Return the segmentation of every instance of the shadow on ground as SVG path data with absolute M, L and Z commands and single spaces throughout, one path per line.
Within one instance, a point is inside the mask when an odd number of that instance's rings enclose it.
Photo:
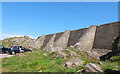
M 101 61 L 109 60 L 111 57 L 116 56 L 120 56 L 120 36 L 116 37 L 116 38 L 112 44 L 112 52 L 110 52 L 104 55 L 99 57 Z M 116 61 L 120 60 L 119 58 L 118 60 L 114 60 Z

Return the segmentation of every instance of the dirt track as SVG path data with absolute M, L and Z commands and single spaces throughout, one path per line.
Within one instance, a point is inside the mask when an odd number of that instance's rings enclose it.
M 13 55 L 1 54 L 0 53 L 0 58 L 8 58 L 13 56 Z

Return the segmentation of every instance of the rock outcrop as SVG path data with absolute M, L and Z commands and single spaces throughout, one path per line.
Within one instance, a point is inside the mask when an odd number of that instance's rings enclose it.
M 65 62 L 64 66 L 66 67 L 67 65 L 67 67 L 75 69 L 79 67 L 79 66 L 83 66 L 84 62 L 85 61 L 80 60 L 80 58 L 73 57 L 75 58 L 69 59 L 69 60 Z
M 100 67 L 95 64 L 92 63 L 88 63 L 85 68 L 85 71 L 88 72 L 103 72 Z
M 10 48 L 8 47 L 15 46 L 22 46 L 26 48 L 35 48 L 34 45 L 34 39 L 31 38 L 27 36 L 22 36 L 24 37 L 15 37 L 9 38 L 2 40 L 2 45 L 5 45 L 3 46 Z

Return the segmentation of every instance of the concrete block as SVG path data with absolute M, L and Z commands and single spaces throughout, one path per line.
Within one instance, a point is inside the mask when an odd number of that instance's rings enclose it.
M 54 42 L 56 42 L 56 40 L 60 37 L 62 37 L 60 36 L 64 33 L 62 32 L 60 33 L 56 33 L 55 39 Z
M 53 36 L 55 34 L 49 34 L 51 35 L 46 35 L 44 40 L 43 47 L 45 47 L 49 41 Z
M 34 43 L 35 48 L 41 48 L 39 47 L 43 46 L 44 40 L 45 40 L 45 36 L 40 36 L 42 37 L 38 37 L 36 41 Z
M 45 47 L 45 49 L 49 49 L 53 48 L 56 35 L 57 34 L 54 34 Z
M 118 37 L 118 23 L 108 23 L 110 24 L 106 24 L 98 26 L 97 26 L 95 38 L 93 46 L 93 48 L 98 49 L 112 49 L 112 44 L 115 38 Z
M 86 31 L 75 45 L 76 47 L 82 51 L 87 51 L 92 49 L 93 44 L 96 31 L 96 26 L 93 26 L 89 27 L 87 31 Z
M 61 36 L 61 37 L 58 38 L 55 42 L 55 46 L 58 47 L 66 48 L 67 47 L 70 34 L 70 30 L 68 30 L 64 32 Z
M 87 29 L 88 28 L 86 28 L 82 29 L 74 30 L 70 32 L 70 36 L 68 44 L 68 46 L 73 46 L 77 43 L 80 38 L 84 33 Z

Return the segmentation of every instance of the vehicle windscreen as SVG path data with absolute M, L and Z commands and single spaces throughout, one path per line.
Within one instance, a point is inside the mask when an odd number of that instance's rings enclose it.
M 19 47 L 18 46 L 14 46 L 13 49 L 18 49 Z

